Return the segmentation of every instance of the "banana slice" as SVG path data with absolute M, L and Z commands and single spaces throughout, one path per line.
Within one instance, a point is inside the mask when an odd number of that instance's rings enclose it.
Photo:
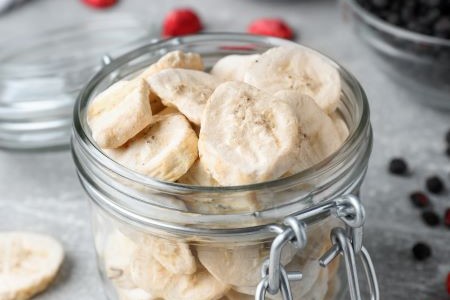
M 213 67 L 210 73 L 215 76 L 225 81 L 243 81 L 245 74 L 252 64 L 256 62 L 260 56 L 259 54 L 255 54 L 251 55 L 229 55 L 224 57 L 218 61 Z
M 131 258 L 138 246 L 134 242 L 119 231 L 116 230 L 110 234 L 106 242 L 103 256 L 106 276 L 110 280 L 118 287 L 127 289 L 131 289 L 135 287 L 131 279 L 131 276 L 128 268 L 131 262 Z
M 148 82 L 152 90 L 162 101 L 164 105 L 175 107 L 189 119 L 194 124 L 199 125 L 206 103 L 216 87 L 222 82 L 220 80 L 209 74 L 201 71 L 184 69 L 166 69 L 148 78 Z
M 218 182 L 211 176 L 206 167 L 201 159 L 197 159 L 196 161 L 188 171 L 188 172 L 179 179 L 178 182 L 185 184 L 195 185 L 200 186 L 219 186 Z
M 305 294 L 303 298 L 300 299 L 309 300 L 321 300 L 325 299 L 326 296 L 328 291 L 328 273 L 323 268 L 320 273 L 320 275 L 318 279 L 314 285 L 306 295 Z M 296 297 L 296 291 L 294 291 L 292 296 Z M 281 297 L 278 299 L 282 299 Z
M 174 68 L 178 68 L 198 70 L 203 70 L 204 67 L 202 59 L 200 55 L 196 53 L 185 53 L 181 51 L 173 51 L 166 54 L 162 57 L 155 63 L 142 72 L 136 79 L 144 79 L 148 82 L 149 78 L 155 74 L 165 69 Z M 150 92 L 150 104 L 152 108 L 153 113 L 156 114 L 164 108 L 160 98 L 152 92 Z
M 170 272 L 163 267 L 157 260 L 153 258 L 151 250 L 149 252 L 148 248 L 142 248 L 137 250 L 131 265 L 132 278 L 136 285 L 153 295 L 155 295 L 166 300 L 189 300 L 193 299 L 200 300 L 212 300 L 221 298 L 226 293 L 229 288 L 218 281 L 204 270 L 199 270 L 195 273 L 190 275 L 177 275 Z
M 121 147 L 116 149 L 104 149 L 104 152 L 117 162 L 139 173 L 162 180 L 171 181 L 175 181 L 187 172 L 198 157 L 197 150 L 197 136 L 184 116 L 177 114 L 169 114 L 165 115 L 155 115 L 155 122 Z
M 36 294 L 45 290 L 55 278 L 62 263 L 64 254 L 61 244 L 52 237 L 34 233 L 22 232 L 0 232 L 0 299 L 5 300 L 24 300 L 29 299 Z
M 335 126 L 339 135 L 341 141 L 345 141 L 349 135 L 349 130 L 347 126 L 347 125 L 343 119 L 337 112 L 334 112 L 330 114 L 329 115 Z
M 151 123 L 152 119 L 152 110 L 149 101 L 149 89 L 147 83 L 143 80 L 137 81 L 120 81 L 115 84 L 97 96 L 89 106 L 88 110 L 87 119 L 89 125 L 91 129 L 93 138 L 101 148 L 115 148 L 119 147 L 138 133 Z
M 146 80 L 155 74 L 165 69 L 173 68 L 177 68 L 199 70 L 203 70 L 204 68 L 203 62 L 201 56 L 196 53 L 185 53 L 181 51 L 177 50 L 168 53 L 161 57 L 157 62 L 153 64 L 141 73 L 138 77 Z
M 170 284 L 164 294 L 164 299 L 169 300 L 190 300 L 194 299 L 199 300 L 213 300 L 220 299 L 230 288 L 230 287 L 221 283 L 205 270 L 199 270 L 198 272 L 192 275 L 182 275 L 175 278 Z
M 139 288 L 127 289 L 116 288 L 119 300 L 156 300 L 158 299 L 147 292 Z
M 254 300 L 254 296 L 249 295 L 240 293 L 234 290 L 230 290 L 221 300 Z
M 195 259 L 187 243 L 181 242 L 171 241 L 153 236 L 146 236 L 140 244 L 143 247 L 150 249 L 153 256 L 165 269 L 174 274 L 192 274 L 196 272 L 197 267 Z
M 294 261 L 286 266 L 287 271 L 301 271 L 303 274 L 303 280 L 290 282 L 291 292 L 292 290 L 293 299 L 318 300 L 322 300 L 325 296 L 328 286 L 328 272 L 324 269 L 320 267 L 317 260 L 312 260 L 301 263 Z M 256 286 L 233 286 L 233 289 L 241 293 L 249 295 L 255 295 Z M 267 293 L 266 296 L 268 299 L 279 300 L 283 299 L 280 293 L 273 295 Z
M 207 103 L 202 120 L 202 126 L 199 139 L 199 149 L 200 157 L 211 174 L 221 185 L 230 186 L 260 182 L 278 178 L 289 170 L 296 158 L 295 150 L 298 143 L 298 130 L 297 119 L 289 105 L 277 99 L 273 96 L 244 83 L 236 82 L 226 82 L 217 87 Z
M 189 210 L 196 213 L 215 214 L 224 214 L 254 211 L 258 210 L 259 206 L 256 198 L 253 193 L 243 193 L 240 195 L 235 194 L 229 198 L 221 197 L 216 198 L 208 197 L 181 197 L 185 202 Z M 212 177 L 201 159 L 198 159 L 189 170 L 186 174 L 181 177 L 178 182 L 186 184 L 201 186 L 219 186 L 218 182 Z
M 314 52 L 297 46 L 284 46 L 270 49 L 261 55 L 257 62 L 251 65 L 244 77 L 244 82 L 272 93 L 286 89 L 294 90 L 312 97 L 320 107 L 327 112 L 333 111 L 336 107 L 340 98 L 341 85 L 339 73 L 323 58 Z
M 289 172 L 294 174 L 314 165 L 321 161 L 337 150 L 341 146 L 343 141 L 340 136 L 332 120 L 320 108 L 311 97 L 294 91 L 285 90 L 275 93 L 276 97 L 288 103 L 296 114 L 298 125 L 298 134 L 300 138 L 300 142 L 296 161 L 291 168 Z
M 260 280 L 261 268 L 262 264 L 269 254 L 269 246 L 265 244 L 253 245 L 230 248 L 223 248 L 207 246 L 196 246 L 198 258 L 202 265 L 216 278 L 220 281 L 226 284 L 236 286 L 256 286 Z M 283 251 L 281 260 L 283 264 L 289 263 L 294 257 L 297 251 L 292 245 L 288 244 Z

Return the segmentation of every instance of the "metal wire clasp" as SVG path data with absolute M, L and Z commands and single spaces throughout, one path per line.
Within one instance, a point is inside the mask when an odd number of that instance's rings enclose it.
M 333 229 L 330 236 L 333 245 L 319 260 L 320 266 L 325 267 L 329 264 L 340 254 L 344 255 L 344 260 L 347 276 L 351 300 L 361 300 L 357 269 L 356 266 L 355 254 L 358 255 L 363 265 L 369 286 L 370 294 L 372 300 L 379 300 L 379 288 L 373 264 L 369 254 L 362 244 L 362 228 L 364 224 L 365 216 L 364 208 L 357 197 L 350 195 L 336 200 L 337 206 L 336 215 L 343 220 L 346 225 L 346 230 L 339 227 Z
M 371 300 L 379 300 L 379 292 L 377 280 L 373 265 L 369 254 L 362 244 L 363 234 L 362 230 L 365 219 L 365 211 L 358 198 L 352 195 L 347 195 L 331 201 L 320 203 L 305 210 L 294 216 L 286 218 L 283 225 L 271 225 L 270 230 L 277 234 L 271 246 L 269 257 L 263 264 L 261 272 L 262 278 L 256 289 L 255 300 L 264 300 L 267 293 L 274 295 L 280 292 L 283 300 L 292 300 L 292 294 L 289 281 L 302 280 L 302 272 L 287 272 L 281 262 L 281 255 L 283 247 L 288 243 L 292 243 L 298 250 L 304 248 L 307 242 L 306 227 L 306 220 L 318 215 L 332 212 L 345 223 L 345 228 L 336 227 L 331 232 L 331 239 L 333 246 L 320 258 L 319 262 L 322 267 L 326 267 L 330 263 L 341 253 L 344 257 L 345 265 L 349 284 L 351 300 L 361 300 L 358 278 L 355 259 L 355 253 L 359 257 L 364 267 L 370 290 Z
M 263 264 L 261 272 L 262 279 L 258 285 L 256 290 L 255 297 L 256 300 L 264 300 L 267 292 L 274 295 L 281 291 L 281 294 L 284 300 L 292 300 L 292 296 L 289 281 L 297 281 L 302 279 L 302 272 L 287 272 L 281 263 L 281 256 L 284 246 L 288 243 L 292 243 L 297 249 L 301 249 L 305 246 L 307 241 L 306 230 L 306 224 L 293 217 L 288 217 L 282 226 L 275 226 L 271 229 L 279 232 L 279 233 L 274 240 L 270 249 L 269 257 Z

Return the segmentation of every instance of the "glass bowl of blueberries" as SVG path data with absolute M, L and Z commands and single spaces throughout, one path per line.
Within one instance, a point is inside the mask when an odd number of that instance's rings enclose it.
M 350 20 L 357 35 L 371 50 L 377 64 L 381 67 L 391 76 L 412 92 L 413 97 L 426 104 L 439 108 L 450 109 L 450 0 L 343 0 L 344 13 L 346 17 L 350 16 Z

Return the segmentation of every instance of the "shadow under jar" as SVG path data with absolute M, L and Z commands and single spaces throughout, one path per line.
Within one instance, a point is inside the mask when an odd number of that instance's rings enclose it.
M 72 144 L 73 155 L 81 182 L 89 196 L 99 268 L 109 299 L 128 299 L 132 300 L 155 299 L 177 300 L 254 299 L 264 299 L 263 294 L 268 299 L 341 299 L 350 286 L 351 299 L 360 299 L 354 259 L 360 257 L 372 276 L 373 268 L 361 240 L 364 211 L 357 197 L 366 171 L 372 144 L 372 136 L 367 99 L 361 87 L 352 75 L 335 63 L 326 58 L 341 74 L 342 90 L 338 112 L 346 123 L 350 133 L 343 146 L 334 154 L 315 166 L 300 173 L 273 181 L 243 186 L 221 187 L 193 186 L 161 181 L 138 174 L 120 165 L 105 155 L 93 141 L 86 119 L 86 110 L 91 100 L 99 93 L 118 80 L 130 78 L 168 52 L 176 50 L 201 53 L 207 68 L 225 55 L 260 53 L 272 47 L 293 44 L 288 41 L 272 38 L 233 34 L 207 34 L 171 39 L 139 48 L 113 61 L 96 74 L 82 91 L 76 103 Z M 371 288 L 377 299 L 376 278 L 371 276 Z

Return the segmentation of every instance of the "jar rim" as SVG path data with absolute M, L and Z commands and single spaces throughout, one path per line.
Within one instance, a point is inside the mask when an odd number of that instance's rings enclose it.
M 357 148 L 369 125 L 370 114 L 368 101 L 365 93 L 361 86 L 354 76 L 344 68 L 329 57 L 314 49 L 300 45 L 294 42 L 278 38 L 252 35 L 239 33 L 214 32 L 173 38 L 152 43 L 140 47 L 117 58 L 96 73 L 82 90 L 77 98 L 74 110 L 74 117 L 72 143 L 76 142 L 81 145 L 81 149 L 98 163 L 112 172 L 126 179 L 162 192 L 175 193 L 212 193 L 216 194 L 257 191 L 262 189 L 275 188 L 295 183 L 300 184 L 308 182 L 324 174 L 330 169 L 335 168 L 347 160 L 355 148 Z M 234 186 L 221 186 L 217 187 L 189 185 L 179 183 L 163 181 L 140 174 L 121 165 L 106 155 L 96 144 L 90 135 L 86 123 L 82 121 L 82 110 L 89 100 L 91 95 L 98 83 L 119 67 L 127 62 L 140 56 L 144 50 L 148 52 L 157 50 L 166 46 L 181 45 L 202 41 L 207 42 L 213 40 L 225 41 L 238 41 L 259 43 L 263 42 L 273 46 L 294 45 L 312 50 L 325 59 L 328 63 L 339 71 L 342 79 L 351 84 L 353 89 L 357 92 L 357 98 L 360 109 L 359 119 L 355 128 L 351 128 L 348 137 L 337 151 L 316 165 L 297 173 L 286 177 L 258 183 Z

